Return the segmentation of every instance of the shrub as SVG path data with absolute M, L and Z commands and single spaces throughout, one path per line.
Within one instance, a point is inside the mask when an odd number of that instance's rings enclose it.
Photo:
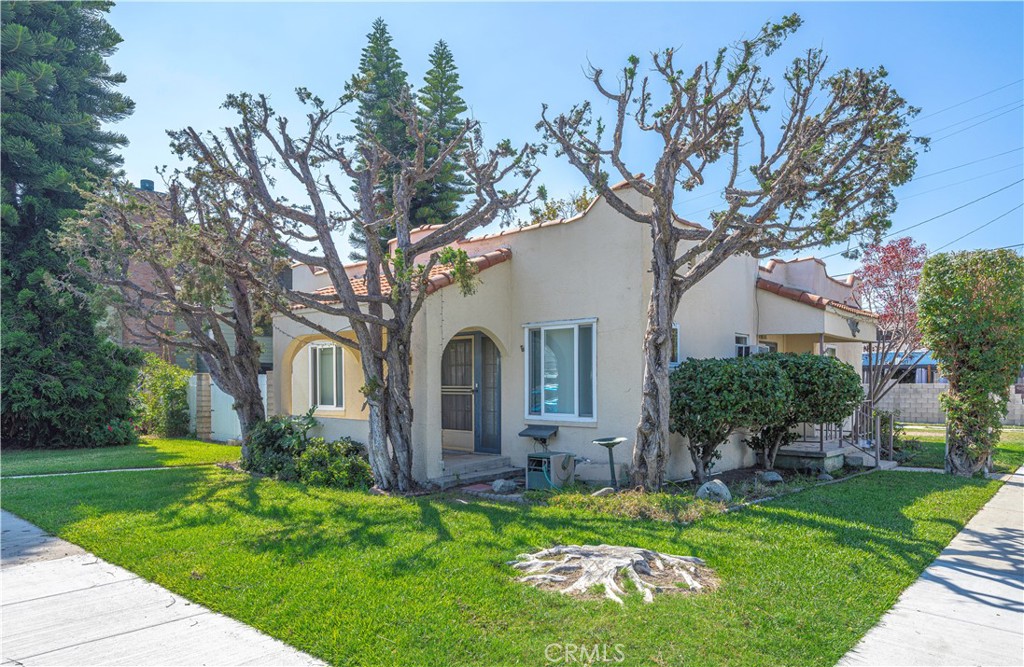
M 373 483 L 373 477 L 368 461 L 362 456 L 363 446 L 349 439 L 343 439 L 333 442 L 327 442 L 322 438 L 312 438 L 295 462 L 299 480 L 307 484 L 340 488 L 369 488 Z
M 721 359 L 687 359 L 670 375 L 671 397 L 670 414 L 672 431 L 689 439 L 688 447 L 695 467 L 692 475 L 702 483 L 720 454 L 717 448 L 739 428 L 755 428 L 780 421 L 786 408 L 792 401 L 792 388 L 775 355 L 758 355 L 753 357 Z
M 258 424 L 251 431 L 242 449 L 242 467 L 246 470 L 263 474 L 276 476 L 284 480 L 297 480 L 298 476 L 295 460 L 305 449 L 309 441 L 307 434 L 317 423 L 312 410 L 300 416 L 276 416 Z
M 931 256 L 924 265 L 919 294 L 919 320 L 923 340 L 939 362 L 939 370 L 949 381 L 948 391 L 940 397 L 946 416 L 948 437 L 946 468 L 956 474 L 968 476 L 988 466 L 992 452 L 999 440 L 1001 421 L 1007 410 L 1008 388 L 1024 364 L 1024 259 L 1011 250 L 1001 250 L 946 253 Z
M 88 440 L 90 447 L 123 446 L 138 443 L 138 431 L 132 419 L 113 419 L 105 427 L 94 431 L 92 437 Z
M 188 387 L 191 372 L 167 362 L 152 353 L 146 355 L 139 379 L 135 398 L 138 412 L 140 427 L 144 432 L 165 437 L 179 437 L 189 434 L 189 422 Z
M 898 461 L 906 461 L 921 448 L 920 443 L 906 438 L 905 427 L 899 422 L 900 410 L 894 410 L 890 411 L 877 409 L 873 411 L 873 417 L 878 417 L 880 425 L 879 436 L 883 450 L 889 448 L 890 434 L 892 441 L 892 459 Z
M 758 356 L 766 363 L 777 363 L 791 388 L 775 422 L 761 422 L 761 429 L 745 442 L 759 454 L 764 467 L 772 470 L 778 450 L 791 442 L 795 436 L 792 432 L 793 427 L 801 423 L 823 424 L 840 422 L 853 413 L 863 400 L 863 392 L 858 374 L 851 366 L 833 357 L 811 354 L 771 354 Z

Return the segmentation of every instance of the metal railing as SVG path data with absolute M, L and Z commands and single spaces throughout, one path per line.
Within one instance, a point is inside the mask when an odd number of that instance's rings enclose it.
M 840 423 L 813 424 L 809 423 L 800 424 L 795 430 L 797 437 L 793 444 L 817 445 L 820 451 L 824 452 L 829 444 L 840 448 L 850 445 L 872 455 L 877 466 L 881 460 L 893 460 L 893 448 L 894 416 L 890 414 L 884 419 L 875 413 L 873 404 L 869 401 L 864 401 L 847 419 Z

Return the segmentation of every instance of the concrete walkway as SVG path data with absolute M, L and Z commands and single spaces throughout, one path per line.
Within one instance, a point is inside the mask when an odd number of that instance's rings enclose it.
M 0 667 L 19 665 L 322 665 L 320 661 L 250 627 L 191 602 L 124 569 L 108 563 L 74 545 L 48 535 L 35 526 L 7 512 L 0 512 L 0 569 L 2 632 Z
M 905 590 L 894 606 L 840 662 L 839 666 L 878 665 L 1024 665 L 1024 470 L 1023 466 L 1014 474 L 1002 476 L 1006 482 L 1000 490 L 965 527 L 913 585 Z

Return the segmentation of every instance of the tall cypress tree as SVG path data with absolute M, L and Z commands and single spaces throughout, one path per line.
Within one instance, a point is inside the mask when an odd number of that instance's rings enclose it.
M 359 72 L 346 86 L 347 91 L 354 92 L 358 101 L 358 110 L 355 122 L 357 132 L 364 136 L 373 136 L 392 154 L 402 156 L 410 154 L 415 148 L 408 135 L 406 123 L 395 110 L 401 105 L 412 103 L 412 93 L 398 53 L 392 44 L 392 37 L 383 18 L 377 18 L 373 23 L 371 32 L 367 36 L 368 42 L 361 54 Z M 381 181 L 382 200 L 387 207 L 397 167 L 392 166 L 386 170 Z M 350 241 L 356 249 L 352 257 L 359 258 L 359 249 L 365 248 L 366 240 L 359 229 L 355 229 L 350 236 Z M 394 233 L 393 228 L 381 229 L 381 241 L 386 242 Z
M 2 103 L 0 183 L 0 216 L 2 220 L 2 318 L 3 360 L 0 378 L 0 429 L 5 445 L 48 447 L 91 446 L 124 442 L 131 437 L 125 421 L 130 415 L 129 397 L 140 355 L 106 341 L 96 333 L 96 315 L 80 300 L 51 288 L 52 277 L 67 274 L 67 259 L 52 248 L 50 237 L 62 218 L 73 214 L 83 205 L 73 186 L 84 184 L 89 175 L 105 175 L 121 163 L 115 150 L 128 142 L 124 136 L 103 130 L 101 123 L 119 120 L 133 112 L 133 101 L 113 90 L 126 79 L 121 73 L 113 73 L 105 61 L 122 39 L 104 18 L 112 2 L 3 2 L 0 6 L 2 57 L 0 77 Z
M 467 111 L 467 106 L 459 94 L 462 89 L 453 56 L 447 44 L 442 39 L 435 44 L 429 59 L 431 66 L 425 75 L 423 86 L 417 95 L 422 119 L 429 127 L 430 141 L 427 145 L 427 161 L 434 160 L 442 148 L 457 137 L 463 123 L 462 115 Z M 413 217 L 416 223 L 427 225 L 447 223 L 455 217 L 461 202 L 468 191 L 469 183 L 458 160 L 448 159 L 437 178 L 429 183 L 424 183 L 413 201 Z

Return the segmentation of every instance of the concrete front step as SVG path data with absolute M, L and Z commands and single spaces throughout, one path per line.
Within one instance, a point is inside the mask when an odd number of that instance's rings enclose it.
M 443 489 L 447 489 L 456 486 L 481 482 L 488 482 L 500 479 L 516 479 L 524 477 L 525 473 L 524 468 L 507 466 L 498 469 L 494 469 L 455 474 L 446 474 L 432 481 Z
M 475 456 L 457 457 L 453 460 L 448 460 L 442 459 L 442 469 L 445 476 L 460 474 L 464 474 L 507 468 L 511 466 L 511 458 L 504 456 L 482 455 Z

